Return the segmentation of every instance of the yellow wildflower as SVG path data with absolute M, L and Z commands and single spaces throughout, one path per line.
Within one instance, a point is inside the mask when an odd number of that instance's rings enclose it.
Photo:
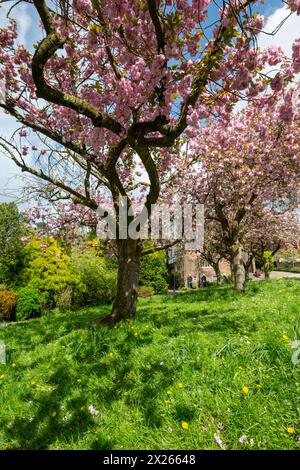
M 249 387 L 245 386 L 244 387 L 243 385 L 242 390 L 244 394 L 248 394 L 249 392 Z
M 33 386 L 36 385 L 36 381 L 34 380 L 32 380 L 31 382 L 31 386 L 32 384 Z
M 182 421 L 181 425 L 182 429 L 186 430 L 189 429 L 189 425 L 188 422 L 184 421 Z
M 286 335 L 284 335 L 282 336 L 283 340 L 288 341 L 289 339 L 290 338 Z
M 184 388 L 184 384 L 180 383 L 179 382 L 178 387 L 179 389 L 183 389 Z
M 3 373 L 0 377 L 0 380 L 2 380 L 6 377 L 5 376 Z
M 295 431 L 294 427 L 289 427 L 288 426 L 287 431 L 289 434 L 294 434 L 295 432 Z
M 16 363 L 12 363 L 12 368 L 15 368 L 16 367 Z

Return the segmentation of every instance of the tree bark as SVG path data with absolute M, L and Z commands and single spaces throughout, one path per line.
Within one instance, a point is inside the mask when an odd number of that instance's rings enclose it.
M 216 262 L 214 266 L 215 274 L 216 272 L 217 281 L 217 285 L 221 285 L 221 274 L 219 262 Z
M 102 323 L 114 325 L 122 320 L 127 319 L 134 318 L 136 313 L 136 309 L 138 294 L 139 275 L 142 252 L 142 245 L 140 240 L 135 240 L 127 239 L 127 240 L 118 240 L 118 267 L 117 290 L 116 297 L 114 301 L 111 314 L 103 319 Z
M 245 290 L 246 276 L 243 254 L 242 246 L 238 243 L 236 243 L 232 248 L 232 262 L 234 281 L 234 287 L 236 291 L 240 292 L 244 292 Z
M 270 278 L 270 266 L 269 262 L 265 262 L 264 265 L 264 276 L 266 280 L 269 280 Z

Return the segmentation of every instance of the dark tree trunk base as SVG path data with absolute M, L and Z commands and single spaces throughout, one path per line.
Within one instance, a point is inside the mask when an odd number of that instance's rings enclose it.
M 135 317 L 137 303 L 140 265 L 142 250 L 141 241 L 128 239 L 118 241 L 118 276 L 117 291 L 111 314 L 99 320 L 99 324 L 112 327 L 121 321 L 131 319 Z

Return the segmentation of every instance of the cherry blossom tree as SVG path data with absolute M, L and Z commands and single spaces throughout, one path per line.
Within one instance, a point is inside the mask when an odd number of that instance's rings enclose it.
M 292 108 L 288 116 L 282 113 L 283 105 L 281 101 L 274 107 L 261 109 L 262 100 L 258 108 L 253 102 L 244 110 L 232 116 L 230 122 L 220 120 L 202 128 L 194 138 L 189 142 L 190 150 L 183 165 L 190 170 L 185 172 L 185 176 L 195 200 L 205 204 L 205 218 L 218 226 L 212 232 L 222 232 L 219 241 L 220 247 L 215 243 L 215 248 L 222 253 L 226 252 L 231 262 L 236 289 L 242 292 L 245 288 L 247 258 L 245 248 L 245 241 L 256 221 L 263 218 L 262 213 L 268 209 L 273 211 L 276 220 L 276 214 L 280 214 L 299 206 L 300 148 L 299 107 Z M 292 94 L 292 89 L 282 92 Z M 182 186 L 180 178 L 178 184 Z M 270 237 L 266 237 L 267 244 Z
M 278 251 L 282 249 L 288 250 L 297 248 L 300 237 L 300 225 L 299 216 L 295 213 L 289 213 L 279 214 L 273 211 L 269 208 L 265 208 L 260 214 L 255 214 L 250 223 L 245 238 L 245 243 L 244 248 L 248 255 L 249 260 L 255 258 L 263 267 L 266 280 L 270 278 L 270 262 Z
M 7 142 L 2 142 L 3 149 L 21 169 L 49 183 L 58 190 L 61 198 L 69 197 L 75 202 L 96 211 L 99 205 L 99 188 L 106 188 L 112 200 L 118 222 L 120 209 L 119 196 L 127 197 L 130 209 L 132 193 L 138 189 L 144 197 L 144 207 L 150 215 L 152 206 L 158 200 L 164 175 L 176 162 L 178 155 L 177 147 L 182 136 L 190 136 L 201 128 L 201 120 L 211 114 L 225 118 L 239 99 L 255 97 L 268 88 L 271 80 L 264 74 L 264 66 L 280 64 L 284 55 L 278 46 L 259 53 L 256 47 L 256 35 L 263 29 L 264 19 L 256 10 L 257 0 L 228 0 L 219 2 L 219 19 L 211 23 L 207 10 L 213 2 L 209 0 L 72 0 L 25 0 L 37 11 L 41 24 L 36 24 L 36 32 L 41 27 L 42 40 L 29 49 L 18 43 L 17 25 L 14 20 L 0 30 L 0 81 L 5 85 L 6 95 L 0 107 L 20 123 L 20 132 Z M 140 261 L 142 253 L 142 240 L 122 239 L 118 226 L 117 235 L 119 267 L 117 296 L 107 321 L 113 323 L 135 315 Z M 280 90 L 284 81 L 290 78 L 299 66 L 299 47 L 295 44 L 293 62 L 271 84 L 271 95 Z M 288 93 L 283 97 L 281 114 L 288 119 L 292 97 Z M 288 5 L 295 14 L 300 14 L 298 0 L 290 0 Z M 146 176 L 146 181 L 140 180 L 141 167 Z M 129 213 L 127 223 L 134 221 L 135 216 Z M 21 1 L 14 3 L 17 9 Z

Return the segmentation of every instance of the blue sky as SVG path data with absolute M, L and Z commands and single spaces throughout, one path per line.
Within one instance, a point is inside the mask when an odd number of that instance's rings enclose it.
M 12 16 L 16 18 L 19 25 L 20 42 L 24 42 L 27 47 L 31 49 L 33 44 L 37 42 L 40 36 L 37 26 L 38 19 L 33 6 L 26 4 L 20 4 L 12 11 Z M 293 14 L 284 25 L 276 36 L 260 34 L 258 40 L 260 47 L 265 48 L 272 45 L 281 45 L 287 54 L 291 56 L 291 49 L 293 41 L 300 36 L 300 17 Z M 20 173 L 13 163 L 0 155 L 0 200 L 5 201 L 9 200 L 9 194 L 12 189 L 15 193 L 22 185 Z M 287 12 L 281 0 L 266 0 L 264 5 L 260 5 L 256 10 L 268 17 L 265 31 L 272 32 L 281 21 L 287 16 Z M 4 115 L 0 110 L 0 134 L 6 137 L 10 136 L 18 126 L 13 119 Z M 11 3 L 5 3 L 0 9 L 0 26 L 3 27 L 6 22 L 6 13 Z M 217 9 L 214 5 L 210 11 L 210 17 L 213 22 L 217 15 Z

